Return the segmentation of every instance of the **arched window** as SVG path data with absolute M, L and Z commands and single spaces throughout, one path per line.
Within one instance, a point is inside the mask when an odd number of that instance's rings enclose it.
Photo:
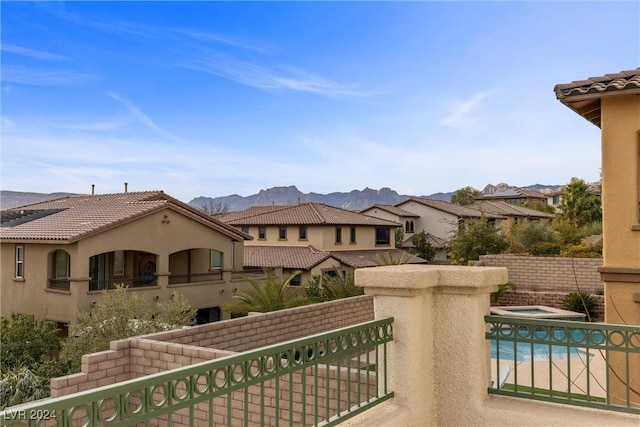
M 65 251 L 60 249 L 53 252 L 52 259 L 52 278 L 57 279 L 61 279 L 70 277 L 70 255 Z

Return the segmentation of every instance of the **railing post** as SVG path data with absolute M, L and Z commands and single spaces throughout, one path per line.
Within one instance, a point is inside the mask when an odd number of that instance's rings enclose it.
M 489 313 L 489 293 L 497 290 L 497 285 L 507 282 L 507 270 L 503 268 L 405 265 L 357 269 L 355 275 L 356 284 L 365 288 L 365 293 L 374 296 L 375 318 L 394 316 L 394 340 L 389 345 L 387 368 L 389 389 L 395 393 L 393 402 L 398 408 L 384 425 L 400 424 L 408 426 L 473 424 L 473 420 L 462 419 L 474 413 L 464 408 L 479 408 L 487 394 L 490 377 L 488 346 L 484 337 L 484 316 Z

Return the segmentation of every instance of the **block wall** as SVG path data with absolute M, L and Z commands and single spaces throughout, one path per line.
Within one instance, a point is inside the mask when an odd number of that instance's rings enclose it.
M 144 336 L 149 339 L 236 352 L 241 352 L 264 346 L 295 339 L 367 321 L 374 320 L 373 300 L 372 296 L 360 296 L 284 310 L 212 323 L 194 327 L 158 333 Z
M 373 297 L 367 295 L 257 315 L 233 319 L 112 342 L 110 350 L 82 356 L 82 372 L 51 380 L 51 396 L 56 397 L 78 392 L 188 365 L 214 359 L 237 352 L 241 352 L 280 342 L 291 340 L 367 321 L 374 320 Z
M 583 291 L 594 293 L 603 289 L 604 285 L 597 270 L 602 264 L 602 258 L 575 258 L 553 257 L 536 257 L 502 254 L 498 255 L 482 255 L 476 265 L 480 266 L 501 267 L 507 267 L 509 281 L 515 284 L 519 290 L 562 292 L 570 292 Z

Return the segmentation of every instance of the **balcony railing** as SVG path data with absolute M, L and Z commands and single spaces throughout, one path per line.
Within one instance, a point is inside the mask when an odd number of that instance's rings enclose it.
M 157 285 L 157 281 L 155 276 L 150 274 L 145 276 L 130 278 L 101 279 L 93 279 L 89 281 L 89 291 L 95 291 L 109 289 L 115 289 L 116 285 L 123 285 L 130 288 L 148 287 Z
M 223 273 L 221 269 L 217 269 L 219 270 L 214 270 L 204 273 L 185 274 L 179 275 L 173 275 L 169 276 L 169 284 L 195 283 L 199 282 L 203 282 L 218 281 L 223 280 Z
M 632 413 L 640 414 L 640 390 L 631 381 L 632 372 L 640 368 L 640 327 L 633 326 L 565 321 L 537 320 L 498 316 L 486 316 L 487 330 L 486 337 L 491 343 L 492 370 L 496 380 L 489 389 L 489 393 Z
M 67 278 L 57 279 L 53 278 L 49 278 L 48 287 L 48 288 L 52 289 L 69 291 L 70 289 L 70 280 Z
M 107 425 L 260 425 L 279 426 L 318 425 L 325 426 L 336 425 L 394 396 L 387 388 L 387 343 L 393 339 L 392 318 L 386 318 L 222 358 L 188 366 L 62 397 L 48 399 L 10 408 L 0 413 L 0 426 L 35 425 L 57 426 L 84 425 L 88 426 Z

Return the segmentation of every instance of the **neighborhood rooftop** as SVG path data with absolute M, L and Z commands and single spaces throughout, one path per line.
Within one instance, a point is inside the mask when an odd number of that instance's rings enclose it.
M 630 94 L 640 94 L 640 67 L 633 70 L 623 71 L 613 74 L 609 74 L 599 77 L 591 77 L 585 80 L 575 81 L 565 84 L 558 84 L 554 87 L 554 91 L 558 100 L 571 109 L 598 127 L 601 127 L 601 98 L 619 95 L 623 91 L 625 95 Z
M 144 191 L 107 194 L 77 195 L 41 202 L 1 211 L 2 223 L 0 238 L 5 241 L 14 240 L 51 240 L 72 242 L 162 209 L 168 208 L 180 211 L 236 240 L 251 239 L 247 235 L 160 191 Z
M 233 226 L 257 225 L 263 226 L 266 225 L 359 225 L 382 226 L 396 226 L 400 225 L 391 221 L 376 218 L 351 211 L 335 207 L 320 203 L 306 203 L 298 205 L 292 206 L 287 206 L 281 209 L 273 209 L 264 213 L 259 213 L 249 216 L 245 216 L 241 214 L 235 219 L 231 216 L 227 216 L 223 217 L 223 221 Z

